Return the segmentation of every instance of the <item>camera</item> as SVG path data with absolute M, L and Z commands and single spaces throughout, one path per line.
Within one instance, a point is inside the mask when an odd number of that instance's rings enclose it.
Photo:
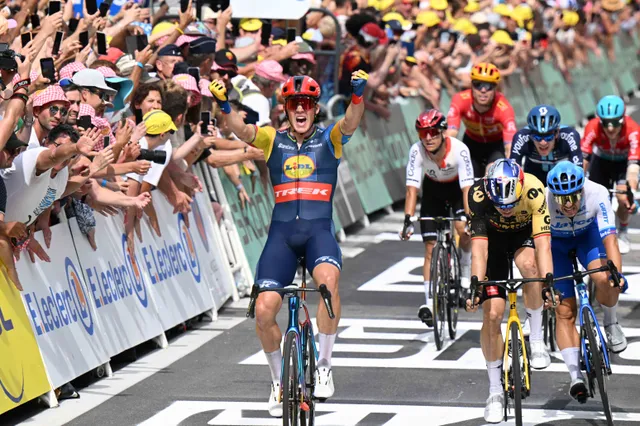
M 165 164 L 167 157 L 167 153 L 164 151 L 160 151 L 144 149 L 140 149 L 140 154 L 136 160 L 144 160 L 159 164 Z
M 17 57 L 24 61 L 25 57 L 22 55 L 18 54 L 14 51 L 9 48 L 9 44 L 5 43 L 0 43 L 0 69 L 13 70 L 17 69 L 17 63 L 15 59 Z

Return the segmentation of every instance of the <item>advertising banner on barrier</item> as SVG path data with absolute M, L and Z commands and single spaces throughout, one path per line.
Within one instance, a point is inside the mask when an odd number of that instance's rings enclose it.
M 56 388 L 110 360 L 102 339 L 103 331 L 95 309 L 92 293 L 84 281 L 80 265 L 67 224 L 59 224 L 52 227 L 51 247 L 47 250 L 41 232 L 37 232 L 34 236 L 50 256 L 51 262 L 38 261 L 32 264 L 25 251 L 16 266 L 24 289 L 22 294 L 27 315 L 33 328 L 52 386 Z
M 149 281 L 135 271 L 126 250 L 126 238 L 124 230 L 123 214 L 107 218 L 96 214 L 96 242 L 99 252 L 93 251 L 86 237 L 81 232 L 74 217 L 68 223 L 78 255 L 81 271 L 88 289 L 91 294 L 94 307 L 104 332 L 104 340 L 109 356 L 113 356 L 163 333 L 155 305 L 148 289 Z
M 0 397 L 0 414 L 37 397 L 47 392 L 51 389 L 45 370 L 42 358 L 29 320 L 24 308 L 20 292 L 5 278 L 4 271 L 0 271 Z
M 142 224 L 142 242 L 136 239 L 136 249 L 137 263 L 152 294 L 164 331 L 184 321 L 213 308 L 214 304 L 207 275 L 211 274 L 206 260 L 207 254 L 199 240 L 194 239 L 193 233 L 197 233 L 192 213 L 189 217 L 190 227 L 187 226 L 182 214 L 173 214 L 172 208 L 159 192 L 152 198 L 158 217 L 161 233 L 160 237 L 149 227 L 145 219 Z

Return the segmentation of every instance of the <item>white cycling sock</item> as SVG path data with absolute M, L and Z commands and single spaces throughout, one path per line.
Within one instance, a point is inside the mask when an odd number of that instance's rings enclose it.
M 331 365 L 331 358 L 332 352 L 336 337 L 336 334 L 330 334 L 318 333 L 319 339 L 319 359 L 318 366 L 324 366 L 330 369 Z
M 268 362 L 269 368 L 271 373 L 271 377 L 273 382 L 280 382 L 281 377 L 282 361 L 282 353 L 280 349 L 270 353 L 264 352 Z
M 616 309 L 617 309 L 618 303 L 615 304 L 615 305 L 611 307 L 606 307 L 608 306 L 601 305 L 603 309 L 604 313 L 604 327 L 614 324 L 618 323 Z
M 542 322 L 543 318 L 542 312 L 544 311 L 542 306 L 537 309 L 526 309 L 527 317 L 529 318 L 530 326 L 530 333 L 529 337 L 530 341 L 539 341 L 543 340 Z
M 501 371 L 502 364 L 502 360 L 500 359 L 495 361 L 490 362 L 486 362 L 489 380 L 489 391 L 490 395 L 499 394 L 503 394 L 503 388 L 501 383 L 501 379 L 502 369 Z
M 572 381 L 576 379 L 581 376 L 579 362 L 579 353 L 580 351 L 578 347 L 570 347 L 565 349 L 561 350 L 561 354 L 568 369 Z
M 425 305 L 430 305 L 430 301 L 429 303 L 430 298 L 429 295 L 431 291 L 431 281 L 424 281 L 425 299 Z

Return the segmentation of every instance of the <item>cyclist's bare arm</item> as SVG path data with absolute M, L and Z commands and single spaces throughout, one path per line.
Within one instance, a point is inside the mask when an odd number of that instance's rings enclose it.
M 551 237 L 548 233 L 544 235 L 541 235 L 535 238 L 535 249 L 536 263 L 538 268 L 539 276 L 545 277 L 547 273 L 553 273 L 553 266 L 551 250 Z
M 476 237 L 471 240 L 472 261 L 471 266 L 471 276 L 477 276 L 479 280 L 484 280 L 486 274 L 486 270 L 488 258 L 488 237 Z
M 604 237 L 602 241 L 607 255 L 607 259 L 612 261 L 618 270 L 618 272 L 622 272 L 621 257 L 617 238 L 615 234 L 611 234 Z
M 469 191 L 471 187 L 472 186 L 462 187 L 463 202 L 464 212 L 468 215 L 470 214 L 470 210 L 468 200 Z
M 229 114 L 225 115 L 225 119 L 228 126 L 231 131 L 241 140 L 247 143 L 251 143 L 255 140 L 256 127 L 253 125 L 244 123 L 243 119 L 237 112 L 232 109 Z
M 640 171 L 640 166 L 637 161 L 629 162 L 627 167 L 626 178 L 632 191 L 638 191 L 638 175 Z
M 405 215 L 413 216 L 415 213 L 418 194 L 418 188 L 411 186 L 406 186 L 405 210 L 404 208 Z

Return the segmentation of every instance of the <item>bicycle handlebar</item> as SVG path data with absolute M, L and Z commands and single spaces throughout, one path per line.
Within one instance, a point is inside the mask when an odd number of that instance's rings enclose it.
M 450 217 L 439 216 L 435 217 L 411 217 L 411 222 L 422 221 L 423 221 L 446 222 L 444 221 L 452 222 L 459 221 L 463 222 L 467 222 L 467 220 L 466 216 L 454 217 Z
M 553 274 L 548 272 L 545 278 L 524 278 L 500 280 L 491 280 L 479 281 L 477 276 L 475 275 L 471 277 L 470 294 L 471 292 L 471 308 L 475 308 L 475 298 L 482 296 L 479 292 L 479 287 L 483 287 L 489 285 L 494 285 L 502 288 L 509 292 L 515 292 L 524 284 L 535 282 L 542 282 L 546 284 L 552 294 L 553 306 L 556 307 L 555 296 L 555 292 L 551 285 L 553 281 Z
M 570 275 L 554 278 L 553 278 L 551 282 L 551 287 L 556 282 L 561 280 L 572 279 L 577 282 L 582 280 L 586 276 L 599 272 L 611 272 L 611 278 L 614 283 L 614 287 L 620 287 L 620 279 L 618 275 L 618 271 L 615 265 L 611 260 L 607 260 L 607 265 L 592 269 L 584 271 L 577 271 Z
M 319 292 L 322 298 L 328 313 L 330 319 L 334 319 L 335 317 L 331 301 L 331 293 L 328 289 L 325 284 L 321 284 L 318 289 L 312 288 L 302 288 L 294 285 L 290 285 L 283 288 L 265 288 L 261 289 L 258 284 L 254 284 L 251 292 L 249 304 L 246 317 L 251 318 L 255 318 L 255 306 L 258 295 L 263 292 L 271 291 L 283 294 L 289 294 L 291 295 L 300 292 Z

